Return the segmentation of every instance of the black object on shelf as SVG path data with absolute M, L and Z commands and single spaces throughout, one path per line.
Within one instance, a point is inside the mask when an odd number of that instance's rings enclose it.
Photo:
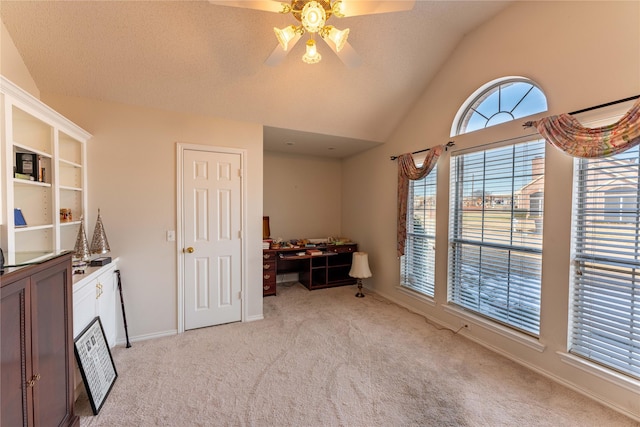
M 99 257 L 101 258 L 97 258 L 90 261 L 90 266 L 94 267 L 97 266 L 103 266 L 108 264 L 112 261 L 111 257 Z
M 33 180 L 38 181 L 39 175 L 39 167 L 37 155 L 32 153 L 22 153 L 18 152 L 20 153 L 16 153 L 16 172 L 21 174 L 33 176 Z

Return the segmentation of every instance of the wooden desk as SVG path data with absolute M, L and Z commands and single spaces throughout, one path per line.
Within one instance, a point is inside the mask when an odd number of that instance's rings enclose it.
M 295 272 L 299 273 L 299 281 L 310 290 L 339 286 L 356 284 L 356 280 L 348 275 L 351 268 L 352 258 L 352 253 L 357 251 L 357 244 L 346 244 L 344 245 L 329 245 L 314 248 L 323 251 L 323 255 L 296 255 L 300 252 L 305 252 L 307 248 L 292 248 L 263 250 L 263 296 L 276 295 L 276 275 Z

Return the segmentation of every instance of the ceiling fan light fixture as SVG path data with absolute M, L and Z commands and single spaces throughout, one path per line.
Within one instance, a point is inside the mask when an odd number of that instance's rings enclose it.
M 332 26 L 325 26 L 320 33 L 323 38 L 330 40 L 336 47 L 336 51 L 340 52 L 346 43 L 349 33 L 349 28 L 343 30 L 339 30 Z
M 344 5 L 342 1 L 336 1 L 332 4 L 331 11 L 332 9 L 332 14 L 339 18 L 345 17 L 344 10 Z
M 312 0 L 305 4 L 300 15 L 302 24 L 305 29 L 311 33 L 319 32 L 324 26 L 327 18 L 325 9 L 318 1 Z
M 293 24 L 289 26 L 281 29 L 274 27 L 274 31 L 277 39 L 283 50 L 287 51 L 288 49 L 289 42 L 295 37 L 296 33 L 296 28 Z
M 315 64 L 320 62 L 321 58 L 320 54 L 316 48 L 315 40 L 309 39 L 306 43 L 306 52 L 302 58 L 303 62 L 310 64 Z

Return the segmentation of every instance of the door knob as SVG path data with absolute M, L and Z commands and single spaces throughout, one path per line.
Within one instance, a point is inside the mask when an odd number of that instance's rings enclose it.
M 194 252 L 194 248 L 193 247 L 189 247 L 184 250 L 184 251 L 188 253 L 192 253 Z

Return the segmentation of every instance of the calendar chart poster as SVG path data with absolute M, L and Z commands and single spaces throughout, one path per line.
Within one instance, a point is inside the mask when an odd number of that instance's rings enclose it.
M 90 323 L 74 340 L 75 346 L 75 353 L 77 362 L 94 415 L 97 415 L 100 410 L 113 386 L 117 377 L 117 373 L 108 344 L 107 344 L 102 324 L 99 317 L 95 317 Z

